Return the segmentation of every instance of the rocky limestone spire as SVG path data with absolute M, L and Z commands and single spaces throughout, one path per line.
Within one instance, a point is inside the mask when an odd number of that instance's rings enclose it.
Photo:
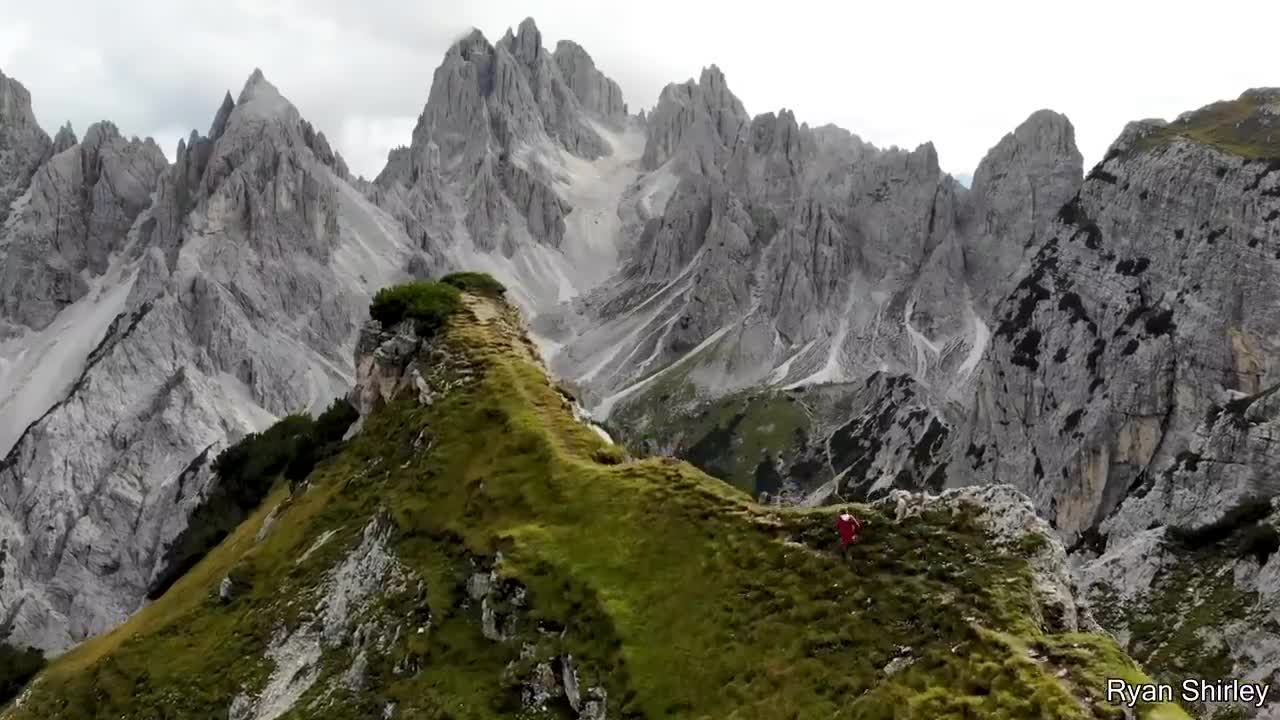
M 734 149 L 727 173 L 731 185 L 749 199 L 774 205 L 794 202 L 800 193 L 807 167 L 817 151 L 817 142 L 810 130 L 799 126 L 793 112 L 784 108 L 777 113 L 764 113 L 752 119 L 746 131 L 746 141 L 737 145 Z
M 256 72 L 236 103 L 211 104 L 212 138 L 195 134 L 180 144 L 175 164 L 164 171 L 151 207 L 126 228 L 131 211 L 119 195 L 140 175 L 155 145 L 123 141 L 109 124 L 90 128 L 83 143 L 53 158 L 37 174 L 22 220 L 61 208 L 60 222 L 47 220 L 15 237 L 32 237 L 38 229 L 47 242 L 23 262 L 0 259 L 0 298 L 10 297 L 10 275 L 41 276 L 44 262 L 73 279 L 88 275 L 99 241 L 126 242 L 133 253 L 115 253 L 101 286 L 125 307 L 93 305 L 92 331 L 107 339 L 77 359 L 84 372 L 62 395 L 20 422 L 27 427 L 0 466 L 0 538 L 6 550 L 0 558 L 0 609 L 11 641 L 57 651 L 118 623 L 142 604 L 155 579 L 169 573 L 165 552 L 210 487 L 209 462 L 230 439 L 265 427 L 271 418 L 324 402 L 350 387 L 350 347 L 373 290 L 393 281 L 409 252 L 407 238 L 325 167 L 327 142 Z M 15 303 L 27 313 L 68 294 L 55 282 L 46 282 Z M 359 244 L 360 269 L 332 260 L 343 243 Z M 97 230 L 117 221 L 123 233 L 98 236 Z M 7 442 L 9 422 L 0 422 L 0 438 Z M 0 388 L 0 404 L 7 402 L 10 387 Z M 0 417 L 11 418 L 10 404 L 0 407 Z
M 0 314 L 35 329 L 45 328 L 61 310 L 89 292 L 83 275 L 97 276 L 106 272 L 110 255 L 123 249 L 134 221 L 151 203 L 151 194 L 167 164 L 155 142 L 123 139 L 115 125 L 105 121 L 90 125 L 81 143 L 66 145 L 75 138 L 68 125 L 61 130 L 55 146 L 63 149 L 42 165 L 30 184 L 30 199 L 14 230 L 6 258 L 0 264 Z
M 588 55 L 576 45 L 564 45 L 557 55 L 545 49 L 536 24 L 530 17 L 491 45 L 477 29 L 453 43 L 434 75 L 429 96 L 417 123 L 410 146 L 392 151 L 370 194 L 425 244 L 455 242 L 459 235 L 469 235 L 476 249 L 510 256 L 521 242 L 531 240 L 558 248 L 565 231 L 564 217 L 572 209 L 558 196 L 553 179 L 556 171 L 542 160 L 563 151 L 591 161 L 613 151 L 595 128 L 599 121 L 623 123 L 626 111 L 617 86 L 595 68 Z M 456 207 L 466 208 L 462 230 L 450 221 Z
M 642 160 L 645 169 L 655 169 L 674 156 L 682 155 L 681 170 L 691 173 L 718 176 L 730 150 L 737 142 L 741 133 L 750 119 L 740 101 L 730 91 L 724 76 L 717 66 L 713 65 L 702 70 L 699 80 L 666 86 L 648 118 L 646 144 Z
M 4 123 L 6 127 L 18 128 L 25 127 L 39 127 L 32 109 L 31 97 L 28 90 L 17 80 L 6 76 L 0 71 L 0 118 Z
M 235 103 L 228 90 L 224 96 L 222 103 L 216 113 L 208 135 L 210 139 L 216 140 L 222 135 L 225 130 L 227 121 L 235 107 Z
M 52 154 L 58 154 L 70 148 L 79 142 L 69 120 L 59 130 L 54 139 L 53 143 Z
M 556 60 L 542 45 L 542 36 L 532 18 L 525 18 L 514 35 L 509 31 L 498 44 L 496 50 L 497 63 L 494 101 L 489 104 L 495 120 L 495 131 L 504 148 L 515 148 L 515 142 L 536 142 L 542 134 L 557 141 L 572 153 L 590 159 L 607 154 L 610 148 L 588 123 L 588 110 L 581 104 L 576 93 L 566 81 Z M 513 63 L 506 63 L 508 55 Z M 500 137 L 508 132 L 511 137 Z
M 1010 289 L 1010 278 L 1017 270 L 1027 252 L 1033 252 L 1038 243 L 1043 241 L 1046 228 L 1058 211 L 1078 190 L 1083 180 L 1082 156 L 1076 146 L 1073 126 L 1065 116 L 1049 110 L 1041 110 L 1034 113 L 988 152 L 975 171 L 971 187 L 972 221 L 964 252 L 970 287 L 976 290 L 985 315 L 989 317 L 993 305 Z
M 336 200 L 330 182 L 319 182 L 318 166 L 326 166 L 342 179 L 348 177 L 346 165 L 329 144 L 265 76 L 260 69 L 253 70 L 235 102 L 227 92 L 215 113 L 208 138 L 193 130 L 187 141 L 179 144 L 175 162 L 160 183 L 149 223 L 143 229 L 149 236 L 146 246 L 160 248 L 172 269 L 182 241 L 182 228 L 188 214 L 217 194 L 227 195 L 229 204 L 252 214 L 247 241 L 264 243 L 260 249 L 272 255 L 305 249 L 318 257 L 326 257 L 336 234 Z M 292 199 L 287 205 L 272 197 L 278 192 Z
M 617 123 L 624 121 L 628 110 L 618 84 L 598 70 L 591 56 L 578 44 L 569 40 L 562 40 L 557 43 L 553 56 L 554 60 L 566 82 L 584 108 L 601 119 Z
M 52 145 L 50 139 L 39 126 L 33 113 L 30 94 L 22 84 L 0 72 L 0 226 L 9 215 L 12 202 L 24 192 L 36 170 L 51 152 Z
M 532 17 L 527 17 L 519 25 L 516 33 L 513 37 L 509 29 L 501 44 L 506 45 L 515 59 L 527 66 L 535 66 L 543 52 L 541 33 Z
M 237 100 L 237 104 L 243 104 L 250 101 L 262 93 L 266 93 L 268 97 L 279 97 L 279 91 L 274 85 L 267 81 L 263 72 L 260 68 L 255 68 L 247 79 Z

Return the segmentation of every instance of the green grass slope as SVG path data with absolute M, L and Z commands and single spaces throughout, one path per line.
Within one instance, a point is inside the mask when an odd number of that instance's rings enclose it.
M 1185 114 L 1169 124 L 1154 130 L 1143 140 L 1142 147 L 1156 147 L 1165 145 L 1177 137 L 1186 138 L 1250 160 L 1271 161 L 1280 160 L 1280 90 L 1248 91 L 1235 100 L 1217 102 Z
M 1106 677 L 1143 677 L 1109 638 L 1044 632 L 1027 559 L 995 548 L 973 513 L 938 513 L 898 523 L 871 508 L 863 510 L 870 527 L 849 561 L 833 553 L 832 515 L 826 511 L 793 512 L 755 506 L 745 494 L 683 463 L 659 459 L 631 461 L 575 419 L 562 394 L 548 380 L 512 309 L 496 299 L 464 294 L 461 308 L 430 345 L 429 383 L 446 390 L 427 406 L 405 395 L 373 414 L 343 452 L 317 466 L 305 486 L 291 494 L 283 481 L 254 515 L 161 597 L 119 628 L 60 656 L 0 717 L 18 719 L 275 719 L 581 717 L 565 698 L 531 703 L 540 669 L 575 666 L 583 695 L 606 699 L 608 718 L 921 718 L 1121 718 L 1121 711 L 1101 702 Z M 347 630 L 326 624 L 351 580 L 351 557 L 380 583 L 377 594 L 341 604 Z M 491 570 L 501 588 L 476 602 L 476 579 Z M 1141 707 L 1143 718 L 1185 718 L 1175 707 Z M 372 536 L 385 537 L 385 553 L 365 552 Z M 302 647 L 319 648 L 302 666 Z

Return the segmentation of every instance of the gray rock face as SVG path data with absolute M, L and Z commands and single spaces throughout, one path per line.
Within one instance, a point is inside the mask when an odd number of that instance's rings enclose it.
M 740 101 L 729 89 L 724 76 L 718 67 L 713 65 L 703 69 L 699 80 L 667 85 L 663 90 L 655 107 L 646 119 L 647 136 L 642 162 L 645 169 L 654 170 L 673 157 L 679 156 L 683 173 L 717 176 L 750 119 Z
M 620 124 L 626 120 L 627 107 L 618 84 L 597 69 L 593 60 L 581 46 L 571 40 L 562 40 L 557 43 L 553 56 L 563 78 L 584 109 L 602 120 Z
M 51 143 L 47 135 L 38 125 L 32 110 L 30 94 L 21 83 L 0 73 L 0 227 L 9 215 L 12 203 L 23 193 L 39 165 L 44 162 L 50 153 Z
M 598 241 L 590 235 L 618 224 L 616 199 L 600 196 L 602 188 L 618 184 L 601 176 L 606 171 L 621 179 L 632 176 L 616 147 L 635 134 L 616 84 L 598 71 L 584 49 L 572 43 L 561 43 L 554 53 L 545 48 L 535 23 L 530 19 L 492 45 L 478 30 L 455 43 L 435 73 L 427 103 L 414 131 L 411 146 L 395 149 L 368 195 L 401 222 L 409 235 L 417 240 L 428 258 L 421 270 L 429 273 L 451 268 L 486 268 L 513 289 L 513 296 L 529 310 L 545 310 L 597 283 L 611 271 L 613 248 L 621 241 L 613 236 Z M 580 220 L 575 232 L 570 217 L 576 212 Z M 580 196 L 590 207 L 575 207 Z
M 225 100 L 207 137 L 194 136 L 180 148 L 178 162 L 164 171 L 153 204 L 137 217 L 136 232 L 115 238 L 106 280 L 120 283 L 124 309 L 86 361 L 67 394 L 23 432 L 0 465 L 0 541 L 5 549 L 0 604 L 12 640 L 55 651 L 114 625 L 138 607 L 161 568 L 164 547 L 176 537 L 214 479 L 207 473 L 189 473 L 192 458 L 214 455 L 229 439 L 266 426 L 279 414 L 320 408 L 349 389 L 354 375 L 351 352 L 372 291 L 400 278 L 412 252 L 409 238 L 396 231 L 395 223 L 340 178 L 340 160 L 265 78 L 255 72 L 236 101 Z M 113 147 L 102 131 L 91 131 L 79 147 Z M 53 159 L 86 157 L 74 148 Z
M 1000 141 L 979 164 L 970 186 L 973 205 L 970 211 L 973 224 L 963 254 L 971 286 L 977 290 L 976 300 L 989 316 L 994 305 L 1011 289 L 1011 282 L 1024 260 L 1024 255 L 1044 240 L 1044 232 L 1059 210 L 1075 193 L 1082 183 L 1082 159 L 1075 145 L 1073 128 L 1065 116 L 1042 109 Z M 1021 246 L 1011 240 L 1023 240 Z
M 57 155 L 80 143 L 76 135 L 69 122 L 60 128 L 54 139 L 53 143 L 52 154 Z
M 930 411 L 914 416 L 895 452 L 872 463 L 824 464 L 827 470 L 804 480 L 821 484 L 840 474 L 852 494 L 882 485 L 880 476 L 913 467 L 904 449 L 937 435 L 931 424 L 949 427 L 963 421 L 963 408 L 989 336 L 990 301 L 1035 246 L 1035 233 L 1076 190 L 1082 173 L 1069 122 L 1053 113 L 1038 112 L 996 146 L 982 164 L 982 182 L 970 192 L 940 171 L 934 147 L 880 150 L 835 127 L 808 128 L 786 110 L 748 118 L 719 71 L 710 67 L 699 82 L 668 86 L 648 120 L 643 166 L 653 170 L 639 183 L 674 187 L 661 208 L 636 204 L 638 235 L 614 284 L 585 301 L 591 321 L 579 325 L 553 362 L 553 370 L 574 380 L 599 413 L 618 412 L 643 424 L 697 415 L 700 404 L 753 387 L 846 383 L 853 387 L 877 375 L 904 377 Z M 921 488 L 949 453 L 932 446 L 922 474 L 906 484 Z M 853 422 L 851 415 L 814 420 L 824 433 Z M 901 404 L 886 387 L 884 396 L 857 402 L 883 408 Z M 821 457 L 831 456 L 825 433 L 805 445 Z M 1039 209 L 1040 197 L 1054 209 Z
M 151 195 L 167 163 L 154 141 L 125 140 L 111 122 L 93 124 L 79 144 L 68 127 L 59 132 L 54 148 L 73 143 L 44 163 L 32 178 L 23 207 L 14 214 L 5 231 L 0 254 L 0 313 L 18 323 L 38 330 L 46 327 L 61 310 L 85 296 L 89 289 L 86 279 L 105 274 L 110 256 L 122 249 L 134 220 L 151 204 Z
M 975 385 L 976 395 L 952 445 L 951 482 L 1011 482 L 1026 491 L 1062 536 L 1074 545 L 1085 591 L 1104 626 L 1116 632 L 1132 653 L 1169 679 L 1187 672 L 1265 679 L 1279 667 L 1269 573 L 1276 535 L 1268 504 L 1278 493 L 1271 450 L 1276 434 L 1275 369 L 1277 229 L 1280 225 L 1280 149 L 1271 139 L 1280 114 L 1271 107 L 1280 93 L 1253 90 L 1239 99 L 1186 114 L 1173 123 L 1146 121 L 1130 125 L 1075 194 L 1037 234 L 1042 240 L 1010 293 L 995 306 L 997 323 Z M 1199 648 L 1195 657 L 1168 655 L 1168 647 Z M 1219 123 L 1223 111 L 1233 113 L 1225 131 Z
M 1275 187 L 1280 187 L 1280 165 L 1238 156 L 1173 134 L 1157 141 L 1146 135 L 1155 126 L 1134 126 L 1118 141 L 1046 232 L 1047 240 L 1014 291 L 998 306 L 999 322 L 978 388 L 980 402 L 969 442 L 988 453 L 984 461 L 954 468 L 977 479 L 1021 477 L 1041 508 L 1069 538 L 1093 527 L 1126 535 L 1156 524 L 1212 524 L 1244 499 L 1276 492 L 1267 479 L 1269 464 L 1255 451 L 1269 434 L 1269 374 L 1277 350 L 1270 345 L 1277 288 L 1268 275 L 1279 254 L 1271 246 L 1280 213 Z

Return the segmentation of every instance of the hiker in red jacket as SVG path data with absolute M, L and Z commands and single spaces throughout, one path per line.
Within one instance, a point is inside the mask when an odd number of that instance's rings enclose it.
M 852 513 L 850 509 L 846 508 L 838 518 L 836 526 L 841 542 L 841 552 L 844 557 L 848 558 L 851 547 L 856 540 L 861 527 L 861 523 Z

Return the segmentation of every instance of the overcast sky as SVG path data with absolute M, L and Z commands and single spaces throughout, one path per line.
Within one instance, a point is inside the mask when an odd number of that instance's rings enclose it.
M 1204 2 L 1106 0 L 1059 3 L 989 0 L 927 2 L 920 0 L 754 3 L 737 0 L 648 0 L 624 3 L 558 0 L 201 0 L 0 0 L 0 70 L 22 81 L 32 93 L 37 117 L 50 133 L 68 119 L 80 135 L 91 121 L 111 118 L 127 135 L 154 136 L 171 159 L 176 142 L 194 127 L 205 133 L 225 89 L 236 95 L 255 65 L 338 147 L 355 171 L 371 177 L 380 170 L 390 147 L 406 143 L 427 95 L 433 71 L 450 43 L 474 26 L 493 40 L 528 15 L 536 18 L 548 47 L 560 38 L 576 39 L 619 84 L 633 110 L 652 105 L 664 83 L 695 77 L 702 66 L 715 62 L 725 71 L 730 87 L 753 114 L 786 107 L 811 126 L 834 122 L 881 146 L 935 142 L 944 170 L 969 174 L 989 147 L 1037 108 L 1050 107 L 1071 117 L 1087 165 L 1097 161 L 1127 120 L 1175 115 L 1254 86 L 1280 85 L 1276 48 L 1253 30 L 1280 26 L 1280 3 L 1249 0 Z

